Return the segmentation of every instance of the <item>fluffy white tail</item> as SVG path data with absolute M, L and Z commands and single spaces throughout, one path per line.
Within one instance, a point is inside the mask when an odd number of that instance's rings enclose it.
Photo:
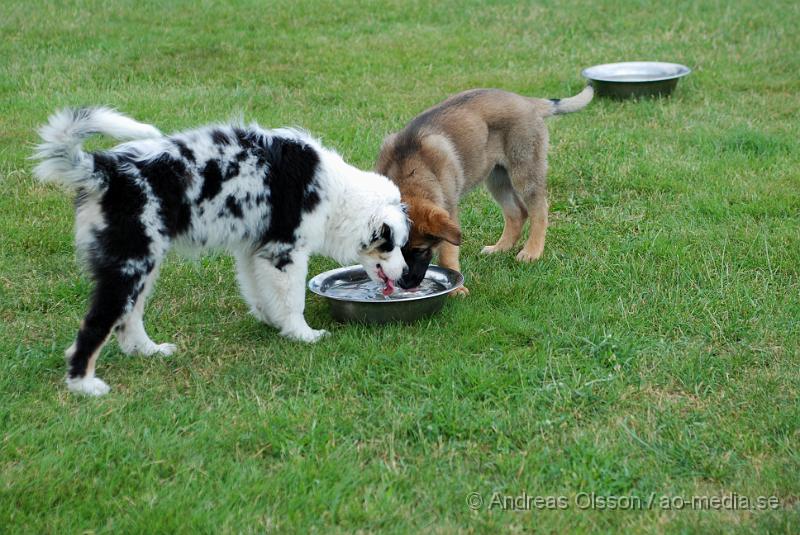
M 42 181 L 55 181 L 73 187 L 97 188 L 102 182 L 102 178 L 94 176 L 94 159 L 82 149 L 81 145 L 84 139 L 94 134 L 103 134 L 118 139 L 136 139 L 162 137 L 161 132 L 155 127 L 135 121 L 109 108 L 97 107 L 98 108 L 64 109 L 50 116 L 48 123 L 40 128 L 38 132 L 43 142 L 37 146 L 33 158 L 42 160 L 34 169 L 35 176 Z
M 549 105 L 549 109 L 545 112 L 545 116 L 553 115 L 576 112 L 582 109 L 590 103 L 594 95 L 594 91 L 592 86 L 587 85 L 580 93 L 572 97 L 561 99 L 550 99 L 544 101 Z

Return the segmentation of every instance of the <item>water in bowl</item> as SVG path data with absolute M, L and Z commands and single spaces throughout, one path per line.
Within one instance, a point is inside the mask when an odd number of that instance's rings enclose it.
M 419 287 L 407 290 L 397 287 L 391 296 L 383 296 L 383 284 L 375 282 L 367 278 L 358 280 L 336 280 L 324 290 L 325 295 L 334 298 L 353 300 L 373 300 L 377 301 L 400 300 L 425 296 L 446 290 L 446 286 L 440 282 L 427 278 L 423 280 Z

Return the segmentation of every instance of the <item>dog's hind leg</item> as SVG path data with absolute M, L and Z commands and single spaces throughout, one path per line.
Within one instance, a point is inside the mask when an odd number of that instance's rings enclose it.
M 546 128 L 540 118 L 539 121 L 525 126 L 525 131 L 508 137 L 527 140 L 531 145 L 519 145 L 509 158 L 509 174 L 514 190 L 526 208 L 531 225 L 528 239 L 515 258 L 519 261 L 526 262 L 534 261 L 541 257 L 544 249 L 546 232 L 548 224 L 548 209 L 546 175 L 547 171 L 547 157 L 548 137 Z
M 97 267 L 94 274 L 97 281 L 89 310 L 82 323 L 75 342 L 67 350 L 65 355 L 68 362 L 67 386 L 70 391 L 96 396 L 103 395 L 109 391 L 109 386 L 94 375 L 97 359 L 114 326 L 120 322 L 133 308 L 146 283 L 146 279 L 154 263 L 147 260 L 129 264 Z
M 326 335 L 328 331 L 312 329 L 307 323 L 303 315 L 305 303 L 305 279 L 307 272 L 308 254 L 295 252 L 290 258 L 270 259 L 260 257 L 255 254 L 241 253 L 237 255 L 237 275 L 243 296 L 250 306 L 253 314 L 259 319 L 280 329 L 282 335 L 304 342 L 314 342 Z
M 158 354 L 169 356 L 175 352 L 176 346 L 170 343 L 164 343 L 158 344 L 151 340 L 144 327 L 143 320 L 144 308 L 148 297 L 158 276 L 159 266 L 156 266 L 146 278 L 143 290 L 139 294 L 135 304 L 132 309 L 120 323 L 116 326 L 115 331 L 120 348 L 125 354 L 137 354 L 147 356 Z
M 532 179 L 533 183 L 529 186 L 529 190 L 522 196 L 524 200 L 530 221 L 530 233 L 526 242 L 523 247 L 516 256 L 517 261 L 528 262 L 536 260 L 540 258 L 543 252 L 545 243 L 546 232 L 548 225 L 548 205 L 546 187 L 543 183 L 534 182 L 537 179 Z M 537 171 L 534 176 L 540 176 Z
M 497 166 L 490 174 L 486 182 L 488 189 L 494 198 L 502 208 L 504 219 L 504 228 L 501 236 L 494 245 L 485 246 L 481 252 L 485 254 L 489 254 L 508 251 L 516 244 L 520 237 L 525 220 L 528 215 L 526 207 L 514 190 L 507 172 L 504 168 Z

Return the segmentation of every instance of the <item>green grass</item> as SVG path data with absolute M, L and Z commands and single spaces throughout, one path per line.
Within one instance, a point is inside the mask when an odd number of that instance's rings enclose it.
M 118 532 L 498 532 L 797 533 L 800 529 L 800 328 L 800 121 L 799 3 L 790 1 L 606 2 L 578 0 L 523 3 L 425 2 L 79 2 L 6 0 L 0 7 L 0 424 L 0 528 L 11 533 Z M 412 326 L 365 327 L 334 324 L 319 299 L 307 297 L 307 321 L 333 335 L 313 347 L 287 341 L 249 316 L 236 288 L 230 258 L 212 255 L 194 261 L 171 257 L 145 315 L 153 339 L 178 343 L 179 353 L 170 358 L 127 358 L 110 342 L 99 361 L 99 375 L 114 388 L 104 399 L 85 399 L 65 392 L 63 355 L 85 310 L 90 283 L 74 264 L 71 199 L 63 191 L 34 182 L 29 160 L 36 127 L 63 105 L 108 104 L 167 131 L 242 114 L 267 126 L 302 125 L 359 167 L 371 168 L 383 136 L 449 94 L 472 87 L 498 87 L 535 96 L 565 97 L 581 89 L 580 69 L 593 63 L 645 58 L 682 62 L 695 68 L 670 99 L 623 103 L 597 100 L 581 113 L 550 121 L 551 227 L 543 260 L 533 265 L 517 264 L 512 253 L 484 258 L 478 252 L 502 231 L 501 213 L 482 188 L 463 201 L 463 266 L 472 295 L 449 303 L 440 315 Z M 576 510 L 575 495 L 592 492 L 602 496 L 778 496 L 781 507 L 771 511 Z M 495 494 L 569 497 L 568 510 L 488 511 Z M 481 492 L 485 506 L 474 512 L 465 503 L 469 492 Z M 312 273 L 334 266 L 329 260 L 314 259 Z

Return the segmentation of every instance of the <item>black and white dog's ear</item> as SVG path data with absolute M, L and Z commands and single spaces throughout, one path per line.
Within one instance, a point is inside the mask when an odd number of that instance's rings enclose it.
M 395 246 L 395 240 L 394 233 L 390 224 L 384 222 L 379 224 L 379 226 L 372 231 L 365 249 L 374 249 L 383 252 L 391 252 Z
M 387 223 L 383 223 L 381 227 L 381 230 L 380 237 L 387 241 L 393 241 L 393 233 L 391 228 Z
M 394 239 L 394 234 L 390 225 L 384 222 L 381 226 L 379 234 L 373 244 L 378 251 L 385 252 L 390 252 L 395 248 Z

